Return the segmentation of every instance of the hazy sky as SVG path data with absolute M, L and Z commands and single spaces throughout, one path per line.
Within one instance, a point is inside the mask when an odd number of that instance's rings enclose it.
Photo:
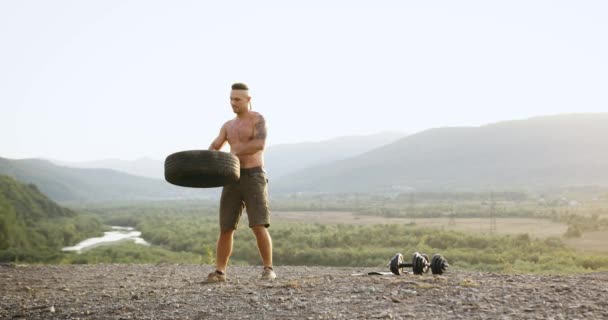
M 229 86 L 235 81 L 247 82 L 252 89 L 253 108 L 265 115 L 269 128 L 269 144 L 319 140 L 345 135 L 395 131 L 410 133 L 439 126 L 467 126 L 547 114 L 608 111 L 608 1 L 278 1 L 0 1 L 0 158 L 43 157 L 74 161 L 109 158 L 132 159 L 147 156 L 160 159 L 177 150 L 207 148 L 222 124 L 233 116 L 229 104 Z

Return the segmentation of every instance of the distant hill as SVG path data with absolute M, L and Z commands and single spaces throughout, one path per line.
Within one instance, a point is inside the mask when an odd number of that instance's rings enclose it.
M 101 233 L 101 225 L 96 219 L 89 217 L 84 217 L 72 210 L 61 207 L 41 193 L 35 185 L 25 185 L 7 176 L 0 176 L 0 262 L 19 260 L 20 261 L 46 261 L 58 255 L 62 246 L 72 245 L 78 241 Z
M 286 174 L 292 173 L 308 167 L 343 159 L 358 155 L 370 150 L 393 142 L 405 136 L 405 134 L 396 132 L 386 132 L 370 135 L 358 135 L 340 137 L 323 141 L 275 145 L 267 148 L 265 154 L 265 167 L 272 179 L 275 179 Z M 164 180 L 164 160 L 159 160 L 147 158 L 143 158 L 132 161 L 114 159 L 110 159 L 82 162 L 69 162 L 54 160 L 49 160 L 58 165 L 77 168 L 101 168 L 110 169 L 139 176 Z
M 57 165 L 75 168 L 110 169 L 129 174 L 144 177 L 158 179 L 164 179 L 164 163 L 163 161 L 150 158 L 140 158 L 133 161 L 116 159 L 108 159 L 80 162 L 70 162 L 48 159 L 53 163 Z
M 0 174 L 10 176 L 25 183 L 32 183 L 38 186 L 42 192 L 56 201 L 88 202 L 95 201 L 151 200 L 200 197 L 209 194 L 209 192 L 178 187 L 169 184 L 163 180 L 135 176 L 108 169 L 89 169 L 73 168 L 55 165 L 48 161 L 36 159 L 14 160 L 0 158 Z
M 431 129 L 404 138 L 390 144 L 351 158 L 303 170 L 274 182 L 274 191 L 305 191 L 314 192 L 438 190 L 480 190 L 535 189 L 551 187 L 592 186 L 608 186 L 608 113 L 576 114 L 538 117 L 525 120 L 506 121 L 478 127 L 463 127 Z
M 396 132 L 386 132 L 372 135 L 345 136 L 323 141 L 288 144 L 284 144 L 268 147 L 265 153 L 265 166 L 271 178 L 275 179 L 288 174 L 296 172 L 305 168 L 340 160 L 355 156 L 384 145 L 387 145 L 407 135 Z

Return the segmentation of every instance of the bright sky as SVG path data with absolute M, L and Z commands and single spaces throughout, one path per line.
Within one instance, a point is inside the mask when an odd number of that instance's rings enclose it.
M 546 114 L 608 111 L 608 1 L 450 1 L 146 1 L 4 1 L 0 2 L 0 158 L 43 157 L 71 161 L 116 158 L 128 160 L 146 156 L 160 159 L 177 150 L 207 148 L 225 121 L 233 117 L 228 100 L 230 84 L 239 80 L 250 85 L 254 109 L 265 115 L 269 128 L 269 144 L 322 140 L 338 136 L 393 131 L 412 133 L 433 127 L 474 125 Z

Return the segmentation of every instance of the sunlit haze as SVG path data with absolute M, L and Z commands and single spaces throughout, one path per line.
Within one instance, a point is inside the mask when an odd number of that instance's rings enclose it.
M 414 133 L 428 128 L 448 126 L 473 126 L 505 120 L 560 113 L 608 111 L 608 40 L 608 1 L 331 1 L 282 2 L 276 1 L 205 2 L 201 1 L 139 1 L 1 1 L 0 11 L 0 157 L 16 158 L 39 157 L 71 161 L 116 158 L 128 160 L 143 157 L 161 158 L 178 150 L 207 148 L 223 123 L 233 117 L 229 102 L 230 85 L 236 81 L 249 84 L 253 108 L 265 115 L 269 130 L 269 145 L 329 139 L 340 136 L 369 134 L 387 131 Z

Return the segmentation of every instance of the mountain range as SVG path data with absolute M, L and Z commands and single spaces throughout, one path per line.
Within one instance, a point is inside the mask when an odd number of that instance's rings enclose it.
M 21 159 L 17 160 L 0 158 L 0 174 L 8 175 L 25 183 L 34 184 L 55 201 L 66 202 L 91 202 L 187 199 L 217 197 L 221 189 L 193 189 L 174 186 L 164 181 L 164 163 L 159 160 L 144 158 L 133 161 L 125 161 L 113 159 L 76 163 L 35 159 Z M 275 176 L 275 171 L 283 174 L 290 173 L 302 168 L 363 153 L 370 149 L 396 140 L 405 135 L 391 132 L 366 136 L 347 136 L 325 141 L 273 146 L 268 148 L 266 169 L 271 172 L 272 180 Z
M 265 153 L 265 169 L 275 178 L 309 167 L 347 158 L 358 155 L 375 148 L 395 141 L 405 136 L 405 134 L 396 132 L 385 132 L 377 134 L 345 136 L 323 141 L 273 145 L 266 148 Z M 108 159 L 80 162 L 70 162 L 48 159 L 57 165 L 78 168 L 100 168 L 111 169 L 133 175 L 164 180 L 164 161 L 150 158 L 142 158 L 131 161 L 116 159 Z
M 538 117 L 522 120 L 507 121 L 476 127 L 452 127 L 432 129 L 408 136 L 395 142 L 369 151 L 358 156 L 306 169 L 284 177 L 275 182 L 275 188 L 284 192 L 349 192 L 419 191 L 518 190 L 586 186 L 608 186 L 608 113 L 574 114 Z
M 299 192 L 328 193 L 355 192 L 462 191 L 519 191 L 569 187 L 608 186 L 608 113 L 572 114 L 536 117 L 530 119 L 506 121 L 475 127 L 449 127 L 430 129 L 411 135 L 387 134 L 372 136 L 346 137 L 314 143 L 304 143 L 269 147 L 266 154 L 267 169 L 269 173 L 271 194 Z M 13 160 L 0 158 L 0 174 L 8 175 L 26 183 L 36 184 L 40 190 L 56 201 L 104 201 L 194 198 L 217 196 L 219 189 L 187 189 L 173 186 L 160 179 L 138 176 L 106 168 L 74 168 L 38 159 Z M 158 160 L 155 171 L 151 176 L 161 175 L 162 163 Z M 155 160 L 143 159 L 151 165 Z
M 22 182 L 35 185 L 45 194 L 55 201 L 68 202 L 124 201 L 133 200 L 147 200 L 193 198 L 205 196 L 209 193 L 199 190 L 182 188 L 171 185 L 161 180 L 132 175 L 110 169 L 88 169 L 59 166 L 45 160 L 37 159 L 27 159 L 15 160 L 0 158 L 0 174 L 9 176 Z

